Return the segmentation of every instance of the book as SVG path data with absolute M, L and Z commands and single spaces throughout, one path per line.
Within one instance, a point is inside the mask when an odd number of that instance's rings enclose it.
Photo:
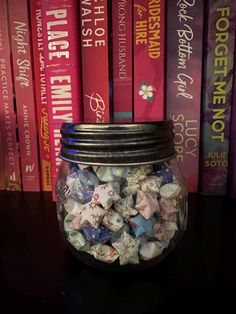
M 132 38 L 133 36 L 133 22 L 132 24 L 133 6 L 132 1 L 114 0 L 116 1 L 112 1 L 112 39 L 113 79 L 113 116 L 114 122 L 132 122 L 133 114 L 133 66 L 132 56 L 133 44 Z
M 189 2 L 174 0 L 167 0 L 167 24 L 166 75 L 166 118 L 172 120 L 174 125 L 176 157 L 179 166 L 187 182 L 188 192 L 198 192 L 199 163 L 200 131 L 201 91 L 202 67 L 203 31 L 204 1 L 200 0 Z
M 13 191 L 21 190 L 21 176 L 18 145 L 16 115 L 14 106 L 13 83 L 11 60 L 11 53 L 9 27 L 7 4 L 7 0 L 0 0 L 0 83 L 0 121 L 2 137 L 1 140 L 1 149 L 3 154 L 4 170 L 1 174 L 4 179 L 4 183 L 6 190 L 15 190 Z
M 229 150 L 229 156 L 228 187 L 228 195 L 233 198 L 236 198 L 236 141 L 235 137 L 236 131 L 236 50 L 235 50 L 234 57 L 234 62 L 233 83 L 233 89 L 231 119 L 230 135 Z M 236 49 L 236 41 L 235 43 L 235 49 Z
M 2 144 L 2 140 L 1 127 L 0 129 L 0 190 L 5 190 L 4 174 L 5 173 L 4 166 L 3 155 Z
M 201 172 L 201 179 L 200 190 L 202 194 L 221 195 L 225 195 L 227 188 L 228 163 L 230 125 L 232 97 L 232 88 L 235 33 L 236 9 L 236 2 L 229 0 L 224 1 L 220 0 L 215 1 L 209 0 L 208 3 L 207 28 L 206 39 L 203 84 L 202 115 L 201 149 L 202 153 L 200 174 Z
M 3 180 L 5 190 L 21 190 L 21 179 L 19 158 L 19 154 L 16 136 L 16 115 L 14 109 L 11 63 L 10 56 L 11 54 L 9 38 L 9 28 L 7 12 L 7 0 L 0 0 L 0 82 L 1 80 L 0 89 L 0 109 L 1 143 L 1 155 L 2 159 L 1 180 Z
M 12 53 L 14 86 L 16 98 L 17 124 L 18 124 L 20 151 L 20 157 L 23 189 L 23 191 L 40 191 L 40 176 L 38 158 L 38 145 L 37 134 L 36 113 L 35 98 L 33 80 L 33 67 L 31 51 L 31 41 L 29 23 L 28 0 L 17 1 L 9 0 L 8 3 Z
M 62 122 L 79 122 L 83 121 L 82 112 L 81 69 L 79 37 L 78 2 L 75 0 L 49 0 L 44 2 L 42 9 L 42 18 L 45 71 L 45 77 L 47 89 L 47 103 L 49 127 L 50 141 L 51 168 L 52 186 L 52 192 L 53 200 L 56 200 L 56 184 L 58 168 L 61 162 L 59 154 L 61 146 L 60 142 L 61 136 L 60 131 Z
M 38 126 L 40 163 L 41 177 L 41 187 L 42 191 L 52 191 L 51 175 L 50 152 L 49 128 L 48 123 L 47 99 L 46 90 L 45 67 L 43 49 L 44 51 L 42 28 L 42 9 L 43 1 L 33 0 L 30 3 L 31 20 L 33 52 L 34 70 L 35 93 L 36 97 L 37 117 Z
M 134 57 L 133 57 L 134 101 L 134 122 L 140 122 L 164 120 L 164 98 L 165 50 L 165 41 L 164 37 L 165 31 L 165 1 L 163 0 L 158 1 L 138 0 L 134 0 L 133 5 L 133 19 L 134 27 L 133 51 Z
M 110 105 L 109 57 L 108 50 L 109 52 L 108 33 L 108 4 L 107 0 L 90 0 L 92 1 L 80 0 L 80 21 L 81 41 L 82 63 L 83 100 L 83 104 L 84 122 L 95 123 L 102 123 L 110 121 L 110 114 L 111 110 Z

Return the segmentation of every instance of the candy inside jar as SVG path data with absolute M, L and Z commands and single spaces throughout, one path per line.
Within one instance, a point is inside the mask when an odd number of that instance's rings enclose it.
M 109 265 L 113 264 L 121 266 L 128 265 L 148 265 L 159 261 L 174 247 L 186 227 L 187 219 L 187 194 L 185 182 L 178 169 L 175 157 L 173 144 L 173 126 L 170 120 L 155 123 L 108 125 L 71 124 L 67 123 L 62 126 L 62 145 L 61 156 L 63 160 L 60 166 L 57 183 L 57 206 L 60 225 L 66 242 L 79 259 L 87 255 L 86 262 L 93 261 Z

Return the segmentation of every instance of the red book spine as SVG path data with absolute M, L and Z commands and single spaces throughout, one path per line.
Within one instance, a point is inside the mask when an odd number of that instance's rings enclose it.
M 59 154 L 61 146 L 60 141 L 61 136 L 60 131 L 62 122 L 78 122 L 82 121 L 82 103 L 81 80 L 80 48 L 79 41 L 78 1 L 74 0 L 57 0 L 55 1 L 45 1 L 42 8 L 43 34 L 45 66 L 45 75 L 47 90 L 47 103 L 49 124 L 50 140 L 51 162 L 52 186 L 53 200 L 56 200 L 56 183 L 58 167 L 61 161 Z
M 134 113 L 134 121 L 139 122 L 163 120 L 164 116 L 164 69 L 165 51 L 164 47 L 165 43 L 164 39 L 165 15 L 165 1 L 134 0 L 133 16 L 134 30 Z
M 132 38 L 132 31 L 133 27 L 132 18 L 132 10 L 133 6 L 132 1 L 114 0 L 116 1 L 112 1 L 112 43 L 113 65 L 113 99 L 114 121 L 117 122 L 132 122 L 132 109 L 133 97 L 132 74 L 132 51 L 133 47 Z
M 19 156 L 18 145 L 16 135 L 16 115 L 14 109 L 14 101 L 12 77 L 12 72 L 10 54 L 11 56 L 8 21 L 7 12 L 7 0 L 0 0 L 0 82 L 1 80 L 0 89 L 0 121 L 2 136 L 1 143 L 1 147 L 3 155 L 3 160 L 5 169 L 1 173 L 1 177 L 4 177 L 5 187 L 8 190 L 21 190 L 21 178 Z
M 80 1 L 81 38 L 82 60 L 83 95 L 83 100 L 84 122 L 94 122 L 101 123 L 110 121 L 109 94 L 109 73 L 108 50 L 108 7 L 107 0 L 94 0 L 90 1 Z
M 15 91 L 16 97 L 17 115 L 19 135 L 20 151 L 20 157 L 22 174 L 23 190 L 26 191 L 40 191 L 40 178 L 38 160 L 38 148 L 37 133 L 36 114 L 32 64 L 30 35 L 28 11 L 28 4 L 27 0 L 18 1 L 10 0 L 8 2 L 9 10 L 10 30 L 13 60 L 14 80 Z
M 36 99 L 37 113 L 39 140 L 40 162 L 41 172 L 41 181 L 42 191 L 52 191 L 51 177 L 50 154 L 49 128 L 48 123 L 47 101 L 46 92 L 45 69 L 44 57 L 43 50 L 44 48 L 42 35 L 42 7 L 43 1 L 33 0 L 30 3 L 31 16 L 32 38 L 33 49 L 34 71 L 35 91 Z
M 0 130 L 0 190 L 5 190 L 4 175 L 4 168 L 3 155 L 2 144 L 2 140 L 1 127 Z

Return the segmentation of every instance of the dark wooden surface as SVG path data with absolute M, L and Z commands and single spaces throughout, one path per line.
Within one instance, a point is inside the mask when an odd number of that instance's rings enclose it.
M 51 202 L 50 193 L 34 193 L 0 192 L 0 313 L 52 313 L 78 313 L 117 314 L 132 313 L 136 314 L 181 312 L 187 313 L 219 310 L 224 313 L 231 313 L 230 306 L 235 310 L 236 294 L 236 201 L 221 197 L 200 196 L 195 194 L 189 195 L 189 216 L 187 229 L 183 237 L 175 249 L 159 264 L 143 271 L 127 273 L 113 273 L 94 269 L 79 262 L 66 250 L 61 239 L 57 221 L 55 204 Z

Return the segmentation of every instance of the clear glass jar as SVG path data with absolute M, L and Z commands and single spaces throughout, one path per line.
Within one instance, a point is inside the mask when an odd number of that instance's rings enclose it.
M 61 157 L 62 161 L 58 171 L 57 188 L 57 211 L 61 232 L 69 249 L 80 261 L 98 268 L 109 269 L 139 269 L 148 267 L 161 261 L 175 246 L 181 237 L 186 227 L 187 221 L 187 190 L 185 181 L 178 168 L 175 157 L 173 125 L 172 121 L 161 121 L 157 122 L 128 124 L 90 124 L 64 123 L 61 128 L 62 140 Z

